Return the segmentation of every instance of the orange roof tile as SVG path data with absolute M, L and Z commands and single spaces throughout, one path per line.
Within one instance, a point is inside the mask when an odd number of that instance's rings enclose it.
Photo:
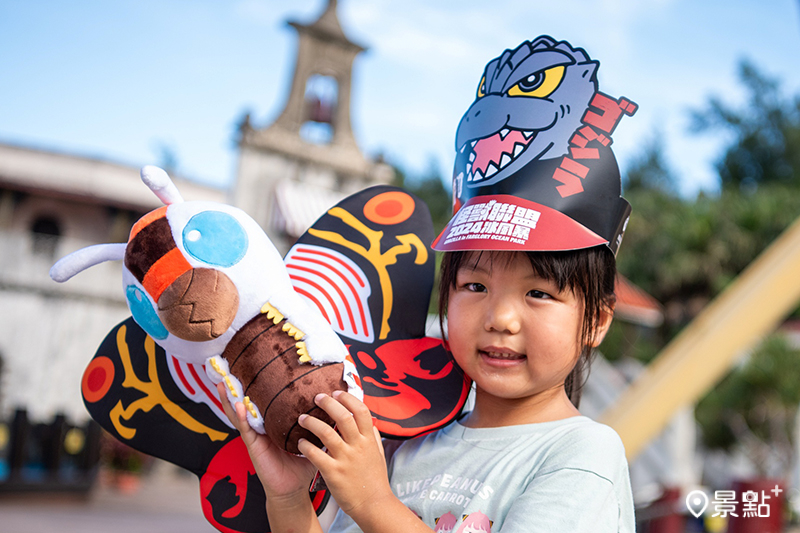
M 659 325 L 663 322 L 663 312 L 661 304 L 654 298 L 639 287 L 635 285 L 626 278 L 620 274 L 617 274 L 616 283 L 616 293 L 617 299 L 615 312 L 615 316 L 622 320 L 650 327 L 655 327 Z

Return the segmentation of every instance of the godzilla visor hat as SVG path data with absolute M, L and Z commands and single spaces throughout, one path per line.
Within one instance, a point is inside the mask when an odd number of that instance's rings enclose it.
M 605 245 L 616 255 L 631 211 L 629 203 L 621 197 L 620 171 L 611 148 L 613 132 L 623 116 L 633 116 L 638 106 L 625 97 L 615 98 L 598 91 L 597 78 L 598 62 L 589 58 L 584 50 L 545 35 L 505 52 L 488 63 L 478 86 L 476 98 L 460 121 L 456 135 L 456 158 L 453 176 L 453 217 L 432 245 L 438 251 L 480 250 L 545 251 L 572 250 Z

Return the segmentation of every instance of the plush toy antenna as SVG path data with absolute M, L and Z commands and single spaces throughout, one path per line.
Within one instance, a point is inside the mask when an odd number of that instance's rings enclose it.
M 141 169 L 140 174 L 142 180 L 165 205 L 181 203 L 184 201 L 178 190 L 165 171 L 159 167 L 148 165 Z
M 60 282 L 65 282 L 78 273 L 90 267 L 107 261 L 122 260 L 124 257 L 127 243 L 110 243 L 90 246 L 76 251 L 68 255 L 61 259 L 52 266 L 49 272 L 50 277 L 55 281 Z

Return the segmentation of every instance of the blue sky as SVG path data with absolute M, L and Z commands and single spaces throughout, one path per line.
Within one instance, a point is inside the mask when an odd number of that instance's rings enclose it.
M 738 59 L 748 57 L 768 74 L 782 80 L 786 93 L 800 94 L 800 15 L 797 0 L 733 1 L 649 0 L 614 0 L 506 1 L 340 0 L 339 17 L 349 37 L 370 49 L 356 60 L 353 93 L 353 124 L 359 144 L 368 155 L 380 153 L 414 173 L 424 172 L 433 160 L 446 177 L 451 173 L 455 127 L 473 98 L 484 64 L 504 50 L 543 33 L 569 41 L 600 61 L 600 90 L 614 96 L 627 96 L 641 106 L 635 117 L 624 119 L 614 136 L 615 151 L 623 169 L 650 139 L 660 135 L 685 194 L 716 187 L 713 164 L 724 139 L 688 133 L 688 109 L 700 107 L 711 93 L 734 103 L 742 98 L 735 72 Z M 164 146 L 176 155 L 180 174 L 208 183 L 226 185 L 234 179 L 236 166 L 235 125 L 245 111 L 250 111 L 255 125 L 266 125 L 279 113 L 294 65 L 295 33 L 284 20 L 312 21 L 322 10 L 326 0 L 296 0 L 292 3 L 267 0 L 75 0 L 0 0 L 0 141 L 98 157 L 135 165 L 159 162 Z

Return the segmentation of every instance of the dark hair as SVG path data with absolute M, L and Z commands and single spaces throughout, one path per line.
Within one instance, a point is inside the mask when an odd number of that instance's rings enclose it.
M 460 268 L 478 262 L 483 254 L 489 254 L 492 262 L 496 260 L 509 261 L 518 253 L 526 253 L 535 275 L 555 283 L 560 291 L 569 290 L 584 299 L 584 314 L 579 339 L 581 351 L 575 366 L 565 380 L 565 391 L 575 407 L 579 406 L 582 389 L 588 376 L 593 351 L 592 346 L 603 311 L 612 312 L 615 302 L 615 288 L 616 266 L 614 255 L 604 245 L 580 250 L 553 252 L 508 252 L 474 251 L 446 252 L 442 260 L 439 293 L 439 312 L 440 326 L 444 337 L 444 324 L 450 292 L 456 287 L 456 276 Z

